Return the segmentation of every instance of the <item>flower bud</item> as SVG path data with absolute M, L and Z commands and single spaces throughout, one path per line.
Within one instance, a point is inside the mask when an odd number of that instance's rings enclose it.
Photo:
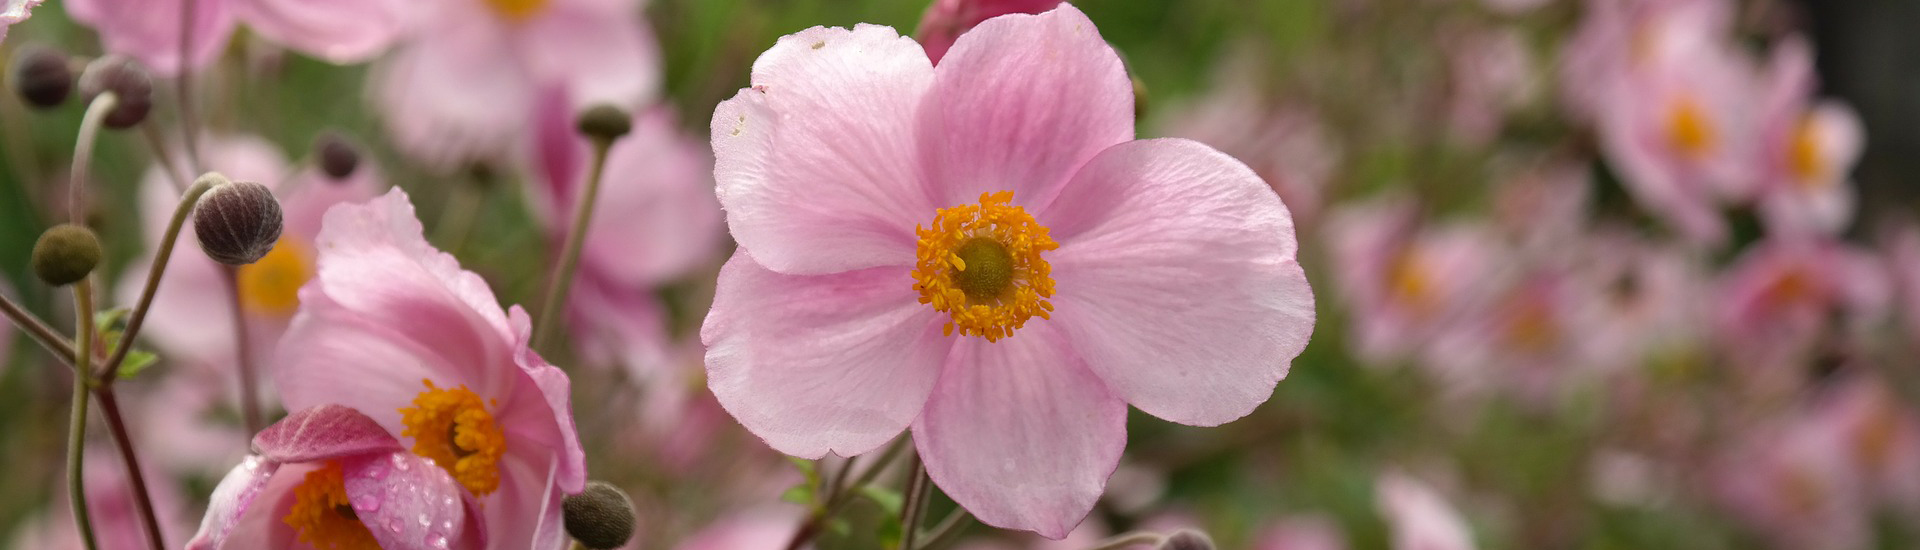
M 592 107 L 582 113 L 577 120 L 577 128 L 580 133 L 594 139 L 610 142 L 628 134 L 632 127 L 631 117 L 624 109 L 608 104 L 601 104 Z
M 360 162 L 360 154 L 356 147 L 343 136 L 334 132 L 324 132 L 316 140 L 314 154 L 323 173 L 335 181 L 343 180 L 352 175 Z
M 29 106 L 42 109 L 52 108 L 61 104 L 71 95 L 74 85 L 74 77 L 65 54 L 53 48 L 36 45 L 27 45 L 15 53 L 12 63 L 12 81 L 16 91 Z
M 100 243 L 94 233 L 85 227 L 71 224 L 61 224 L 46 230 L 35 244 L 30 261 L 31 267 L 37 277 L 47 284 L 53 286 L 63 286 L 85 279 L 99 264 L 103 255 Z
M 633 504 L 625 493 L 611 484 L 601 481 L 593 481 L 588 483 L 582 493 L 566 497 L 563 503 L 564 524 L 568 534 L 587 548 L 599 550 L 617 548 L 624 545 L 634 535 L 636 519 Z
M 114 93 L 117 99 L 116 105 L 106 116 L 103 123 L 107 128 L 124 129 L 138 124 L 146 118 L 152 107 L 152 82 L 146 70 L 130 58 L 118 55 L 107 55 L 89 63 L 79 78 L 79 87 L 85 100 L 91 102 L 100 94 L 110 91 Z
M 265 256 L 279 239 L 282 229 L 282 211 L 270 189 L 258 183 L 248 182 L 231 182 L 215 186 L 201 198 L 194 212 L 194 230 L 202 249 L 213 259 L 223 264 L 236 266 L 250 264 Z M 224 177 L 211 173 L 204 177 Z
M 1217 547 L 1206 534 L 1198 531 L 1183 529 L 1170 535 L 1158 546 L 1158 550 L 1213 550 Z

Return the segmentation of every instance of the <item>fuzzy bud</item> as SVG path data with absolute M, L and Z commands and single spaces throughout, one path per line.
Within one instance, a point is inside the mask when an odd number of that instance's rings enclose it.
M 91 102 L 100 94 L 110 91 L 114 93 L 117 99 L 116 105 L 106 116 L 103 123 L 107 128 L 124 129 L 139 124 L 147 117 L 152 107 L 152 82 L 148 73 L 141 65 L 127 57 L 116 55 L 107 55 L 89 63 L 79 78 L 79 87 L 86 101 Z
M 583 492 L 566 497 L 563 503 L 564 524 L 568 534 L 587 548 L 598 550 L 617 548 L 625 545 L 634 533 L 636 521 L 634 507 L 628 496 L 614 485 L 601 481 L 592 481 L 587 484 Z
M 327 132 L 320 135 L 314 143 L 314 155 L 323 173 L 333 180 L 338 181 L 343 180 L 352 175 L 360 161 L 360 154 L 356 147 L 343 136 L 334 132 Z
M 93 232 L 85 227 L 71 224 L 61 224 L 48 229 L 40 236 L 33 249 L 30 263 L 35 275 L 48 285 L 59 287 L 77 282 L 88 276 L 100 264 L 103 254 L 101 245 Z
M 201 198 L 194 212 L 194 230 L 202 249 L 213 259 L 223 264 L 236 266 L 250 264 L 265 256 L 279 239 L 282 229 L 282 211 L 270 189 L 258 183 L 248 182 L 231 182 L 215 186 Z M 209 174 L 202 178 L 215 177 L 225 178 L 215 174 Z
M 12 80 L 15 90 L 29 106 L 41 109 L 53 108 L 65 102 L 72 92 L 74 85 L 74 77 L 65 54 L 53 48 L 29 44 L 16 52 L 12 61 Z
M 1192 530 L 1182 529 L 1170 535 L 1158 546 L 1158 550 L 1214 550 L 1216 547 L 1212 540 L 1204 533 Z
M 628 134 L 632 128 L 631 116 L 624 110 L 613 105 L 601 104 L 592 107 L 583 112 L 577 120 L 577 128 L 580 133 L 594 139 L 610 142 Z

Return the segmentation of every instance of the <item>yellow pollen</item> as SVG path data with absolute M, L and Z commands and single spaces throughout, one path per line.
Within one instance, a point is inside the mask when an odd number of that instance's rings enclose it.
M 546 7 L 550 0 L 484 0 L 488 6 L 503 18 L 515 22 L 524 21 L 539 13 Z
M 324 467 L 307 473 L 302 483 L 294 488 L 294 504 L 282 521 L 294 529 L 299 540 L 319 550 L 378 550 L 380 546 L 371 533 L 354 512 L 346 495 L 342 468 L 337 462 L 329 461 Z
M 1059 247 L 1048 235 L 1049 231 L 1021 207 L 1009 205 L 1013 191 L 982 193 L 979 203 L 939 209 L 930 227 L 918 226 L 917 265 L 911 274 L 921 302 L 951 315 L 945 333 L 984 337 L 990 342 L 1007 337 L 1033 317 L 1050 318 L 1054 282 L 1042 253 Z
M 1398 255 L 1390 265 L 1387 273 L 1390 294 L 1398 301 L 1418 314 L 1425 314 L 1434 307 L 1433 284 L 1427 268 L 1417 252 L 1412 250 L 1407 250 Z
M 243 306 L 250 312 L 280 316 L 291 315 L 299 305 L 298 291 L 314 273 L 308 259 L 311 255 L 310 248 L 296 238 L 283 236 L 268 254 L 255 263 L 240 267 L 237 276 L 237 283 Z
M 1521 298 L 1523 302 L 1515 304 L 1512 316 L 1508 319 L 1506 329 L 1506 343 L 1513 349 L 1523 353 L 1540 354 L 1550 352 L 1559 341 L 1555 326 L 1553 313 L 1550 308 L 1537 297 L 1531 299 Z
M 1787 155 L 1788 167 L 1795 181 L 1804 187 L 1815 188 L 1828 184 L 1821 178 L 1826 168 L 1822 155 L 1817 126 L 1814 122 L 1813 117 L 1809 115 L 1801 120 L 1795 127 L 1792 134 Z
M 498 464 L 506 449 L 505 433 L 495 422 L 481 398 L 463 385 L 456 388 L 437 388 L 431 380 L 423 380 L 427 390 L 420 393 L 413 401 L 413 407 L 400 409 L 405 427 L 402 435 L 414 438 L 413 453 L 433 460 L 476 496 L 485 496 L 497 489 L 500 481 L 500 469 Z
M 1716 145 L 1718 137 L 1716 130 L 1702 106 L 1691 97 L 1683 96 L 1675 101 L 1669 114 L 1666 127 L 1668 142 L 1684 156 L 1697 157 L 1711 151 Z

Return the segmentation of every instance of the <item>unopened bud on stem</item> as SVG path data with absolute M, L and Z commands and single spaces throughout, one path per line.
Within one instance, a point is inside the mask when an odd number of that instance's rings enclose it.
M 68 64 L 68 56 L 53 48 L 35 45 L 21 47 L 15 54 L 12 61 L 12 80 L 15 90 L 28 105 L 41 110 L 61 105 L 72 93 L 75 78 Z
M 203 250 L 213 259 L 223 264 L 236 266 L 254 263 L 267 254 L 279 239 L 282 229 L 282 211 L 270 189 L 261 184 L 252 182 L 232 182 L 216 185 L 199 200 L 194 213 L 194 230 Z M 217 177 L 225 181 L 223 176 L 211 173 L 201 178 Z
M 88 276 L 99 264 L 103 255 L 101 246 L 94 232 L 80 225 L 63 224 L 50 228 L 43 233 L 35 244 L 30 261 L 31 267 L 37 277 L 47 284 L 58 287 L 78 282 Z
M 577 128 L 580 133 L 593 139 L 609 143 L 629 133 L 632 127 L 631 115 L 621 108 L 607 104 L 600 104 L 592 107 L 582 113 L 577 120 Z
M 586 547 L 597 550 L 617 548 L 625 545 L 632 536 L 635 529 L 635 512 L 632 502 L 624 492 L 611 484 L 601 481 L 594 481 L 587 484 L 582 493 L 566 497 L 563 503 L 564 524 L 569 535 Z
M 1168 536 L 1160 545 L 1157 550 L 1213 550 L 1217 547 L 1206 534 L 1198 531 L 1183 529 Z
M 152 82 L 148 72 L 135 61 L 121 55 L 107 55 L 90 62 L 79 78 L 79 87 L 86 101 L 91 102 L 102 93 L 113 92 L 118 101 L 102 122 L 107 128 L 124 129 L 139 124 L 148 116 L 152 106 Z
M 324 174 L 336 181 L 343 180 L 352 175 L 360 161 L 360 153 L 354 145 L 338 133 L 329 131 L 321 134 L 314 143 L 314 154 L 318 164 Z

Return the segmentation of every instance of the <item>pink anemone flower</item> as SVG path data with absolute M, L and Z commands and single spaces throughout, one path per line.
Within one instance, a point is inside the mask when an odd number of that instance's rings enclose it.
M 1833 100 L 1814 101 L 1813 53 L 1804 38 L 1794 38 L 1776 46 L 1762 110 L 1762 144 L 1757 150 L 1763 171 L 1759 201 L 1760 210 L 1773 232 L 1831 234 L 1844 230 L 1854 215 L 1856 196 L 1848 176 L 1864 148 L 1864 131 L 1858 115 L 1844 103 Z
M 1771 547 L 1784 549 L 1837 550 L 1871 547 L 1870 501 L 1855 471 L 1844 436 L 1829 423 L 1792 415 L 1754 428 L 1726 451 L 1713 470 L 1712 496 L 1737 520 L 1772 541 Z
M 1712 322 L 1716 341 L 1742 368 L 1758 374 L 1788 368 L 1814 358 L 1818 344 L 1831 335 L 1828 330 L 1860 330 L 1889 312 L 1893 291 L 1883 261 L 1867 252 L 1834 240 L 1775 238 L 1754 245 L 1720 279 Z M 1769 377 L 1748 377 L 1764 381 Z
M 273 380 L 290 410 L 335 402 L 362 411 L 411 449 L 439 465 L 478 500 L 486 515 L 490 544 L 497 549 L 559 549 L 567 543 L 560 522 L 561 499 L 584 488 L 586 474 L 584 457 L 571 416 L 568 376 L 529 349 L 530 319 L 518 306 L 503 312 L 487 283 L 426 242 L 406 193 L 396 189 L 365 204 L 340 205 L 327 212 L 319 238 L 316 276 L 300 291 L 301 309 L 283 338 L 274 363 Z
M 1245 165 L 1200 143 L 1176 139 L 1133 141 L 1133 87 L 1118 57 L 1079 9 L 1064 5 L 1045 14 L 995 17 L 962 36 L 936 69 L 916 43 L 883 26 L 811 29 L 782 38 L 753 64 L 752 85 L 718 106 L 711 122 L 719 196 L 740 249 L 722 270 L 703 331 L 710 388 L 733 416 L 775 449 L 794 456 L 856 455 L 875 449 L 909 428 L 932 481 L 984 523 L 1062 538 L 1089 512 L 1125 448 L 1127 405 L 1181 424 L 1212 426 L 1238 419 L 1266 400 L 1308 340 L 1314 321 L 1314 297 L 1298 262 L 1291 215 L 1275 193 Z
M 1353 351 L 1362 361 L 1379 366 L 1426 356 L 1432 344 L 1446 329 L 1501 287 L 1500 260 L 1506 252 L 1489 229 L 1460 221 L 1432 228 L 1422 228 L 1413 204 L 1398 196 L 1350 206 L 1329 215 L 1325 233 L 1340 286 L 1338 295 L 1352 315 Z
M 0 0 L 0 41 L 5 38 L 8 28 L 29 18 L 33 8 L 41 4 L 43 0 Z
M 183 67 L 196 68 L 206 66 L 224 50 L 236 27 L 243 22 L 266 39 L 333 63 L 357 63 L 376 57 L 409 31 L 413 23 L 414 2 L 399 0 L 330 0 L 322 2 L 307 0 L 69 0 L 67 8 L 74 19 L 97 30 L 107 52 L 132 56 L 163 77 L 178 74 Z M 187 43 L 183 49 L 182 19 L 190 2 L 192 10 L 191 25 L 185 27 Z
M 296 412 L 256 434 L 252 444 L 254 454 L 241 461 L 216 487 L 198 532 L 185 548 L 189 550 L 215 550 L 225 548 L 408 549 L 431 550 L 477 547 L 485 537 L 476 506 L 457 481 L 426 458 L 409 452 L 381 426 L 355 409 L 337 405 L 322 405 Z
M 654 37 L 640 16 L 638 0 L 458 0 L 427 3 L 419 30 L 375 71 L 370 86 L 373 102 L 387 114 L 383 120 L 396 145 L 413 156 L 440 167 L 502 155 L 526 143 L 519 137 L 533 132 L 537 106 L 547 90 L 564 89 L 569 106 L 608 103 L 632 110 L 648 102 L 657 89 L 661 63 Z

